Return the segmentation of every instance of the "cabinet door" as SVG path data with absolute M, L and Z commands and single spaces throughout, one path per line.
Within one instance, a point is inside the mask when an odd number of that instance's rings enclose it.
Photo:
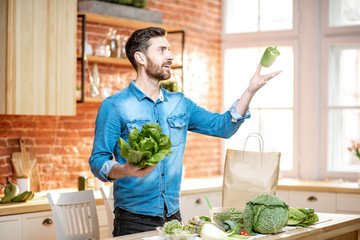
M 43 115 L 76 115 L 76 36 L 77 12 L 77 1 L 71 0 L 26 0 L 12 0 L 10 1 L 0 1 L 0 18 L 4 20 L 0 24 L 0 34 L 5 43 L 0 49 L 5 51 L 0 51 L 0 66 L 7 66 L 0 68 L 5 71 L 0 74 L 0 114 Z
M 315 192 L 301 191 L 289 191 L 289 199 L 288 203 L 290 207 L 307 208 L 311 208 L 315 209 L 316 212 L 329 213 L 335 213 L 336 211 L 336 193 Z
M 289 202 L 289 191 L 287 190 L 277 190 L 275 195 L 280 198 L 287 203 Z
M 23 224 L 23 240 L 47 240 L 56 239 L 56 234 L 55 225 L 53 222 L 53 215 L 51 211 L 47 211 L 43 212 L 39 212 L 33 213 L 23 214 L 22 218 Z
M 0 238 L 3 239 L 21 240 L 22 238 L 22 230 L 21 232 L 22 226 L 22 219 L 21 215 L 13 215 L 9 216 L 4 216 L 0 217 Z
M 108 223 L 107 213 L 105 207 L 105 205 L 97 205 L 96 208 L 97 208 L 97 212 L 99 224 L 100 238 L 105 238 L 112 237 L 112 233 L 113 227 L 112 223 L 110 226 Z M 110 229 L 112 230 L 109 230 Z
M 344 194 L 338 193 L 337 196 L 337 213 L 354 214 L 360 214 L 360 194 Z
M 195 216 L 209 216 L 209 207 L 206 201 L 205 196 L 207 196 L 213 208 L 214 207 L 221 207 L 222 205 L 222 192 L 220 191 L 218 192 L 211 192 L 207 193 L 193 194 L 185 195 L 181 197 L 180 207 L 181 211 L 182 219 L 185 222 Z

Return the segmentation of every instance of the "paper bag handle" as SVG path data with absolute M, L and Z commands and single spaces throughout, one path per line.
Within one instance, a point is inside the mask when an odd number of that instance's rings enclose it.
M 243 151 L 245 151 L 246 145 L 249 137 L 254 137 L 258 139 L 259 141 L 259 148 L 260 152 L 262 152 L 264 148 L 264 142 L 263 138 L 259 133 L 253 132 L 254 133 L 250 133 L 245 140 L 244 144 Z

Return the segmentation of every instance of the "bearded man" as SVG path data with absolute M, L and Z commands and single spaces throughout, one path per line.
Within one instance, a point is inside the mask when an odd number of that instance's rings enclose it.
M 126 55 L 137 73 L 137 77 L 124 89 L 107 98 L 102 102 L 97 115 L 93 148 L 89 163 L 93 174 L 104 182 L 109 181 L 113 182 L 113 187 L 115 214 L 113 236 L 117 236 L 153 230 L 158 226 L 162 226 L 165 222 L 175 219 L 181 221 L 180 208 L 180 188 L 186 139 L 188 131 L 224 138 L 230 138 L 239 128 L 246 118 L 250 118 L 249 105 L 255 93 L 280 71 L 265 75 L 260 75 L 261 65 L 258 65 L 256 71 L 251 79 L 248 87 L 227 111 L 221 114 L 211 112 L 199 106 L 180 92 L 170 92 L 161 87 L 161 81 L 169 79 L 171 75 L 171 65 L 174 58 L 164 29 L 155 27 L 135 30 L 126 43 Z M 157 164 L 146 168 L 139 168 L 120 156 L 119 137 L 128 141 L 130 131 L 135 127 L 140 131 L 145 123 L 156 123 L 161 126 L 163 134 L 169 136 L 172 144 L 171 149 L 172 153 Z

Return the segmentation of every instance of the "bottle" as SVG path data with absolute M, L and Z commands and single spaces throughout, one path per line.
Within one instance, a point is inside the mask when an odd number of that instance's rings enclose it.
M 88 186 L 88 177 L 83 173 L 82 172 L 78 179 L 78 190 L 80 191 L 87 190 Z
M 110 57 L 114 57 L 114 58 L 118 57 L 118 48 L 119 50 L 118 41 L 116 35 L 116 29 L 110 28 L 108 34 L 108 43 L 110 50 Z
M 126 46 L 126 41 L 127 43 L 128 38 L 127 36 L 123 36 L 121 43 L 121 52 L 120 57 L 125 59 L 127 58 L 125 46 Z

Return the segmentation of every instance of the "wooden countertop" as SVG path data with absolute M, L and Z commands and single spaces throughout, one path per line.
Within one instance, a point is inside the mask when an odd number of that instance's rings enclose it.
M 290 240 L 305 240 L 324 239 L 328 239 L 336 237 L 339 237 L 335 239 L 342 239 L 353 240 L 360 239 L 360 215 L 331 214 L 322 213 L 318 213 L 319 219 L 319 223 L 310 226 L 306 228 L 298 228 L 291 230 L 286 231 L 273 235 L 267 235 L 262 237 L 250 238 L 248 239 L 275 240 L 279 240 L 283 239 Z M 104 239 L 105 240 L 135 240 L 152 237 L 151 240 L 157 240 L 158 232 L 156 231 L 150 231 L 148 232 Z
M 278 189 L 283 190 L 299 190 L 306 191 L 329 192 L 341 193 L 360 194 L 360 188 L 357 183 L 353 182 L 331 181 L 317 181 L 307 180 L 285 179 L 279 179 Z M 40 193 L 35 193 L 34 199 L 23 203 L 14 203 L 0 204 L 0 216 L 35 212 L 42 211 L 50 211 L 51 209 L 45 191 Z M 214 176 L 216 177 L 200 178 L 187 178 L 182 181 L 181 190 L 181 195 L 185 196 L 191 194 L 205 193 L 217 191 L 222 191 L 222 176 Z M 95 191 L 96 204 L 103 204 L 103 200 L 99 191 Z M 57 191 L 78 191 L 75 189 L 58 189 Z
M 360 188 L 357 182 L 347 182 L 339 180 L 302 180 L 296 179 L 284 178 L 279 180 L 277 189 L 282 190 L 292 190 L 307 191 L 326 192 L 339 193 L 360 194 Z M 182 195 L 207 192 L 212 191 L 222 191 L 223 176 L 213 176 L 215 177 L 201 178 L 188 178 L 183 180 L 181 188 Z
M 21 202 L 0 204 L 0 216 L 29 213 L 45 211 L 51 211 L 51 208 L 46 195 L 46 192 L 41 192 L 39 193 L 35 193 L 35 195 L 33 199 L 29 201 L 25 202 Z M 99 191 L 95 191 L 94 193 L 96 204 L 99 205 L 104 204 L 101 194 Z M 75 189 L 62 189 L 60 190 L 55 190 L 58 191 L 65 191 L 63 192 L 78 191 Z
M 322 181 L 308 180 L 286 179 L 280 179 L 278 185 L 277 189 L 282 190 L 292 190 L 311 191 L 322 192 L 343 193 L 356 194 L 360 194 L 360 188 L 357 182 L 347 182 L 339 180 L 335 181 L 326 180 Z

